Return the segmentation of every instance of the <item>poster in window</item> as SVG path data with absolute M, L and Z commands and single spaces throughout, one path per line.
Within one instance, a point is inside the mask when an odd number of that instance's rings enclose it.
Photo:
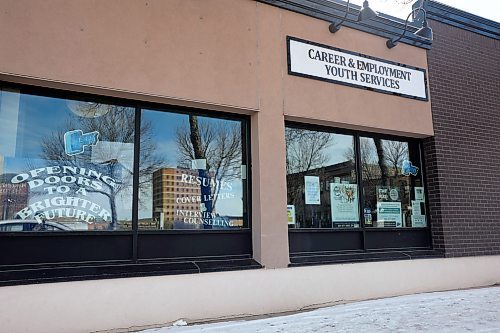
M 400 200 L 401 196 L 397 187 L 381 186 L 377 186 L 377 227 L 402 227 L 402 205 Z
M 424 187 L 416 187 L 414 188 L 415 196 L 415 200 L 421 201 L 425 201 L 424 196 Z
M 401 202 L 377 202 L 377 220 L 378 226 L 389 227 L 402 227 L 402 211 Z
M 320 204 L 320 188 L 319 177 L 315 176 L 304 176 L 305 186 L 305 204 L 318 205 Z
M 357 184 L 330 183 L 330 190 L 331 210 L 332 222 L 345 222 L 349 221 L 354 222 L 359 222 L 358 190 Z
M 295 218 L 295 206 L 293 205 L 287 205 L 287 217 L 288 223 L 289 225 L 293 225 L 296 223 Z
M 423 206 L 424 206 L 424 202 L 420 200 L 413 200 L 411 201 L 412 205 L 412 213 L 411 217 L 412 227 L 427 227 L 425 211 Z

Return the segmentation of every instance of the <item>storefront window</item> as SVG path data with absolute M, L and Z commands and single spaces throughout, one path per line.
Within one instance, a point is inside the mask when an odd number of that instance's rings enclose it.
M 413 140 L 391 140 L 375 137 L 341 134 L 332 131 L 304 128 L 299 125 L 287 124 L 286 131 L 287 201 L 288 223 L 289 228 L 356 228 L 362 226 L 369 228 L 417 228 L 427 227 L 426 209 L 419 143 Z M 361 181 L 356 176 L 356 161 L 360 162 Z M 355 149 L 357 139 L 359 149 Z M 358 187 L 361 182 L 362 191 Z
M 132 212 L 132 197 L 135 109 L 130 107 L 101 103 L 94 100 L 82 100 L 46 97 L 5 89 L 0 91 L 0 231 L 52 231 L 131 230 Z
M 426 227 L 425 201 L 420 160 L 419 145 L 405 141 L 385 140 L 377 138 L 360 137 L 360 149 L 363 183 L 364 223 L 365 227 L 397 228 L 404 227 Z
M 351 228 L 360 226 L 359 217 L 359 199 L 355 163 L 354 136 L 316 130 L 311 130 L 290 126 L 286 126 L 286 133 L 287 201 L 288 219 L 289 228 Z
M 188 229 L 202 230 L 211 229 L 239 229 L 248 227 L 246 212 L 247 169 L 244 148 L 244 137 L 245 121 L 237 119 L 226 119 L 151 110 L 143 110 L 141 116 L 141 139 L 139 168 L 140 172 L 139 207 L 139 228 L 143 230 L 151 229 L 155 230 Z

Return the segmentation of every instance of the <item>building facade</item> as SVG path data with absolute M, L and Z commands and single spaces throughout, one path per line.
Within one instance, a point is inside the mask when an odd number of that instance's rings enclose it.
M 424 141 L 432 207 L 433 232 L 434 248 L 440 249 L 449 257 L 487 255 L 499 255 L 500 233 L 498 219 L 499 210 L 497 195 L 500 188 L 496 175 L 499 150 L 494 147 L 500 125 L 500 93 L 500 64 L 498 55 L 500 47 L 499 37 L 500 29 L 499 24 L 434 2 L 427 3 L 429 18 L 435 34 L 432 49 L 428 51 L 428 59 L 434 130 L 434 136 Z
M 488 285 L 500 282 L 500 251 L 498 154 L 494 141 L 499 132 L 499 24 L 431 1 L 421 2 L 434 33 L 434 41 L 417 36 L 423 10 L 419 10 L 396 47 L 388 48 L 387 41 L 402 34 L 406 22 L 386 15 L 358 22 L 361 8 L 352 5 L 340 31 L 329 26 L 340 21 L 348 7 L 342 1 L 233 1 L 113 1 L 99 2 L 54 0 L 42 2 L 4 0 L 0 24 L 10 34 L 3 34 L 0 52 L 0 190 L 16 188 L 16 200 L 2 194 L 0 232 L 0 318 L 6 332 L 124 330 L 166 324 L 182 318 L 190 322 L 297 310 L 352 300 Z

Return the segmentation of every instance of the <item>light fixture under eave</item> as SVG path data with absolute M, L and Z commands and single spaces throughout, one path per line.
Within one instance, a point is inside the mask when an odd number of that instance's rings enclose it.
M 433 40 L 433 31 L 428 25 L 426 17 L 426 10 L 421 7 L 417 8 L 416 8 L 410 12 L 407 18 L 405 23 L 405 27 L 402 33 L 396 38 L 387 40 L 386 45 L 390 49 L 396 46 L 398 42 L 402 39 L 408 27 L 408 22 L 409 18 L 414 12 L 419 11 L 423 11 L 423 16 L 422 27 L 415 32 L 414 31 L 414 35 L 427 39 L 431 41 Z
M 361 9 L 359 14 L 357 18 L 357 22 L 365 21 L 371 19 L 372 19 L 378 16 L 378 14 L 370 8 L 367 0 L 365 0 L 363 4 L 363 8 Z M 336 23 L 331 23 L 329 26 L 329 30 L 331 33 L 335 33 L 339 30 L 346 19 L 349 12 L 349 8 L 350 0 L 348 0 L 345 14 L 343 18 L 340 22 Z
M 422 23 L 422 27 L 415 32 L 414 34 L 421 37 L 426 39 L 433 40 L 433 32 L 432 30 L 428 25 L 426 18 Z

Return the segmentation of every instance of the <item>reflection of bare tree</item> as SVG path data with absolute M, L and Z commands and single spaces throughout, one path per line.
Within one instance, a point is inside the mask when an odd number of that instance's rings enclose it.
M 327 172 L 326 167 L 331 156 L 327 149 L 332 146 L 334 142 L 334 134 L 297 128 L 285 127 L 286 151 L 287 191 L 288 202 L 295 206 L 298 222 L 303 227 L 319 227 L 326 219 L 321 206 L 310 205 L 306 207 L 304 193 L 304 176 L 309 175 L 319 176 L 321 180 L 320 187 L 323 191 L 323 196 L 326 195 Z
M 135 112 L 133 108 L 95 103 L 74 102 L 69 108 L 78 116 L 71 116 L 63 127 L 53 132 L 51 136 L 45 138 L 41 143 L 42 151 L 41 158 L 50 161 L 57 161 L 63 165 L 90 168 L 112 178 L 113 182 L 102 182 L 102 189 L 86 187 L 86 191 L 103 195 L 108 199 L 111 212 L 111 221 L 108 229 L 116 229 L 117 217 L 116 198 L 120 195 L 125 194 L 131 189 L 133 173 L 133 147 L 135 132 Z M 156 145 L 152 136 L 151 126 L 149 122 L 143 121 L 141 125 L 141 139 L 139 171 L 140 182 L 139 189 L 145 191 L 149 190 L 152 173 L 162 165 L 162 161 L 155 156 Z M 65 153 L 64 136 L 66 132 L 77 128 L 85 133 L 98 131 L 100 143 L 106 142 L 113 144 L 99 152 L 94 146 L 92 149 L 86 148 L 84 153 L 70 156 Z M 74 192 L 78 189 L 79 185 L 73 185 Z
M 380 178 L 380 171 L 378 170 L 376 157 L 372 148 L 371 144 L 371 140 L 366 138 L 360 138 L 360 152 L 362 172 L 363 180 L 367 182 Z M 352 146 L 346 149 L 344 154 L 345 158 L 354 161 L 354 150 Z
M 408 143 L 405 142 L 384 140 L 383 144 L 385 156 L 385 158 L 389 166 L 394 170 L 395 176 L 399 176 L 401 166 L 404 159 L 408 158 Z
M 177 129 L 176 140 L 179 150 L 178 162 L 181 167 L 190 168 L 192 159 L 201 159 L 206 160 L 206 168 L 198 171 L 200 177 L 210 180 L 210 186 L 201 186 L 201 190 L 202 202 L 205 206 L 205 211 L 211 213 L 216 206 L 218 195 L 223 187 L 223 182 L 227 183 L 240 177 L 242 158 L 241 126 L 240 122 L 230 121 L 200 120 L 198 116 L 189 115 L 189 128 L 186 126 L 182 126 Z
M 378 158 L 378 164 L 380 171 L 381 183 L 384 185 L 388 185 L 388 171 L 384 149 L 382 142 L 382 140 L 377 138 L 373 138 L 373 141 L 375 145 L 376 151 Z
M 376 191 L 378 186 L 393 186 L 398 183 L 398 178 L 400 181 L 400 169 L 402 162 L 408 155 L 408 142 L 403 142 L 362 137 L 360 140 L 360 154 L 362 170 L 363 184 L 363 192 L 365 207 L 376 208 L 377 196 Z M 345 151 L 345 157 L 354 157 L 354 150 L 350 148 Z M 404 193 L 403 189 L 400 193 Z
M 394 170 L 394 175 L 398 177 L 403 160 L 408 157 L 408 144 L 404 142 L 364 138 L 360 138 L 360 151 L 363 176 L 364 181 L 379 180 L 386 186 L 387 180 L 390 175 L 390 171 Z M 354 152 L 352 148 L 348 148 L 345 152 L 345 158 L 354 158 Z
M 322 167 L 329 160 L 325 150 L 333 144 L 333 134 L 324 132 L 320 132 L 287 127 L 285 130 L 286 142 L 286 162 L 287 174 L 302 172 Z

